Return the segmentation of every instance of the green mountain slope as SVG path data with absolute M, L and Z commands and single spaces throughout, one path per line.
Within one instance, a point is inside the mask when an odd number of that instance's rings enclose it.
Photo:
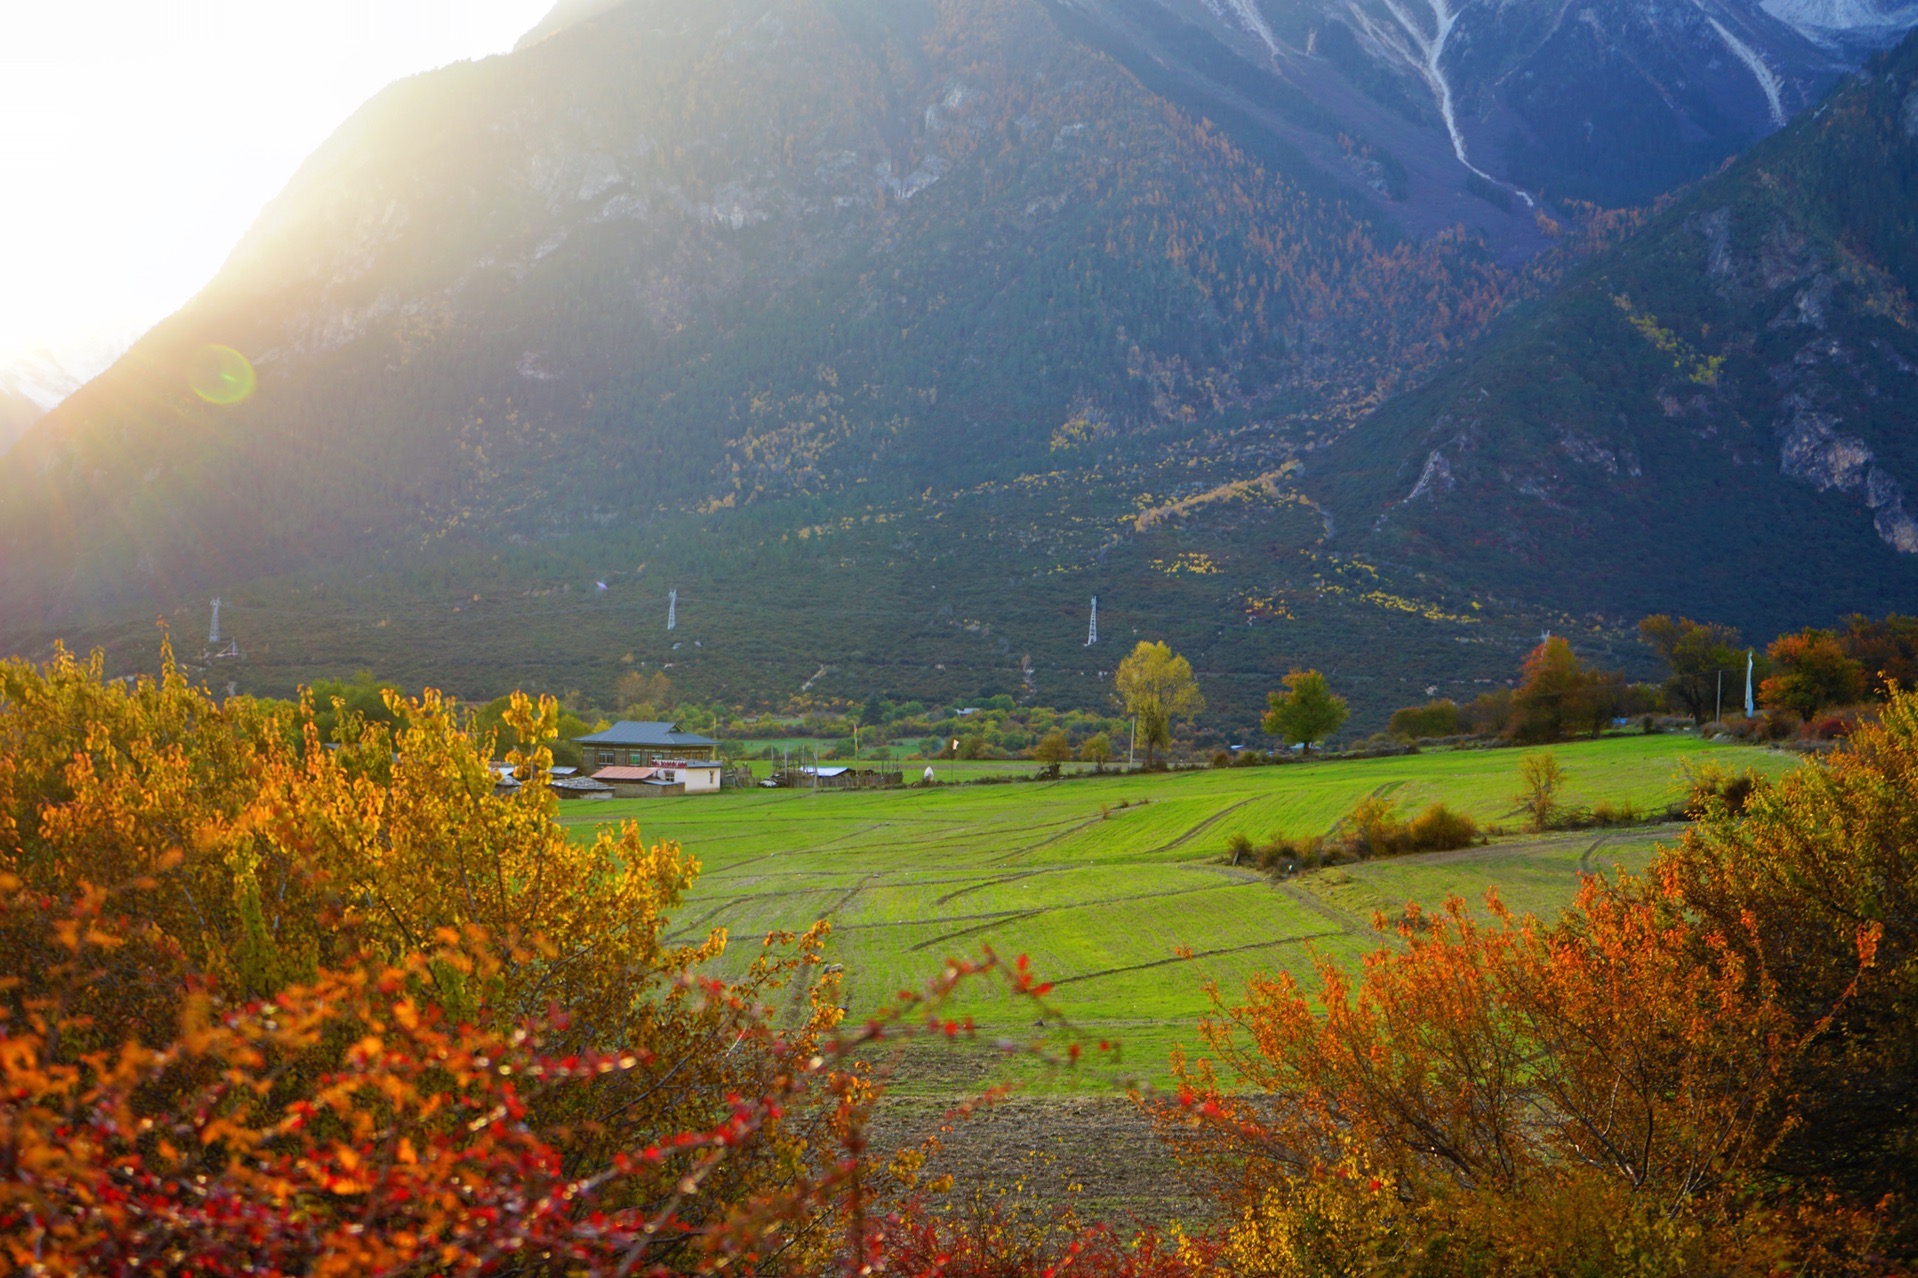
M 1134 637 L 1169 638 L 1202 672 L 1220 734 L 1247 732 L 1269 688 L 1293 665 L 1324 667 L 1374 727 L 1393 706 L 1506 678 L 1544 625 L 1609 663 L 1636 659 L 1629 625 L 1653 609 L 1723 616 L 1759 634 L 1854 607 L 1908 606 L 1912 403 L 1912 52 L 1908 47 L 1473 344 L 1549 271 L 1516 283 L 1470 235 L 1405 236 L 1273 145 L 1253 152 L 1167 97 L 1042 0 L 632 0 L 550 28 L 512 55 L 403 82 L 369 105 L 314 157 L 203 295 L 33 430 L 0 467 L 0 645 L 35 653 L 59 635 L 132 659 L 152 648 L 156 612 L 194 635 L 214 595 L 243 657 L 208 658 L 215 680 L 268 691 L 359 666 L 478 697 L 529 684 L 605 700 L 624 671 L 666 669 L 684 696 L 761 703 L 887 691 L 933 700 L 1005 691 L 1062 703 L 1098 702 Z M 1102 643 L 1085 643 L 1095 594 Z
M 1840 609 L 1909 608 L 1918 583 L 1918 317 L 1911 300 L 1918 283 L 1918 45 L 1909 41 L 1842 87 L 1827 103 L 1661 213 L 1636 237 L 1585 267 L 1555 295 L 1512 313 L 1492 336 L 1428 386 L 1391 404 L 1315 467 L 1313 484 L 1337 512 L 1346 548 L 1407 569 L 1431 569 L 1466 588 L 1489 585 L 1572 611 L 1627 617 L 1669 607 L 1734 620 L 1761 635 L 1791 624 L 1828 621 Z
M 1002 685 L 1088 700 L 1116 658 L 1083 649 L 1088 596 L 1105 597 L 1109 635 L 1175 632 L 1227 682 L 1220 703 L 1252 707 L 1283 664 L 1268 625 L 1324 605 L 1293 651 L 1349 659 L 1366 632 L 1456 667 L 1454 639 L 1399 603 L 1349 605 L 1313 558 L 1325 524 L 1285 479 L 1290 459 L 1332 438 L 1495 315 L 1507 280 L 1468 238 L 1413 243 L 1250 157 L 1064 31 L 1040 0 L 723 0 L 698 6 L 636 0 L 494 60 L 413 79 L 382 95 L 318 153 L 203 295 L 27 438 L 0 491 L 0 613 L 16 647 L 62 632 L 129 643 L 160 607 L 191 616 L 216 592 L 252 657 L 240 680 L 269 687 L 348 662 L 443 679 L 474 693 L 534 679 L 604 693 L 627 662 L 669 664 L 690 690 L 782 700 L 824 670 L 818 690 Z M 192 389 L 214 345 L 244 351 L 259 374 L 252 398 L 222 407 Z M 682 631 L 664 633 L 666 593 L 684 592 Z

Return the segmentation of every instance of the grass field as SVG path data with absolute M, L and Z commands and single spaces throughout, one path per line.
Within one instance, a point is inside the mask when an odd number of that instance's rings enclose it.
M 703 875 L 675 923 L 681 938 L 726 926 L 738 947 L 771 931 L 832 921 L 831 958 L 846 965 L 856 1014 L 936 973 L 942 959 L 991 946 L 1004 956 L 1028 955 L 1080 1032 L 1124 1044 L 1121 1070 L 1149 1080 L 1162 1078 L 1169 1047 L 1190 1041 L 1208 1005 L 1203 983 L 1214 979 L 1229 992 L 1253 972 L 1283 969 L 1307 975 L 1316 954 L 1349 960 L 1381 944 L 1370 919 L 1414 899 L 1433 906 L 1454 892 L 1476 901 L 1494 883 L 1515 908 L 1550 915 L 1571 897 L 1581 872 L 1642 865 L 1671 826 L 1502 840 L 1483 848 L 1325 869 L 1279 884 L 1223 860 L 1228 837 L 1322 834 L 1365 794 L 1383 794 L 1409 808 L 1441 800 L 1486 824 L 1518 824 L 1513 802 L 1518 751 L 1434 752 L 1401 758 L 1021 784 L 929 787 L 870 794 L 756 791 L 710 798 L 567 806 L 561 818 L 585 831 L 608 820 L 638 819 L 647 838 L 677 840 L 702 863 Z M 1682 761 L 1710 755 L 1729 765 L 1776 773 L 1793 765 L 1787 756 L 1671 735 L 1620 738 L 1557 748 L 1575 803 L 1626 802 L 1657 811 L 1674 795 Z M 948 1052 L 936 1069 L 914 1068 L 910 1085 L 936 1091 L 967 1087 L 990 1067 L 992 1054 L 978 1048 Z M 966 1003 L 986 1034 L 1028 1041 L 1047 1033 L 1002 1000 L 980 995 Z M 1109 1087 L 1111 1070 L 1050 1074 L 1025 1064 L 1017 1069 L 1040 1092 Z

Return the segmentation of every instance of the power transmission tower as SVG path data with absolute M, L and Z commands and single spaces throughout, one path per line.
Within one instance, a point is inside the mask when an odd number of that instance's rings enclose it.
M 1098 641 L 1098 598 L 1094 596 L 1091 602 L 1091 615 L 1088 639 L 1085 646 L 1090 647 L 1096 645 Z
M 220 615 L 223 601 L 217 597 L 211 601 L 212 613 L 209 642 L 208 646 L 210 650 L 218 648 L 221 642 L 220 623 Z
M 677 589 L 669 591 L 669 607 L 668 628 L 669 632 L 675 631 L 677 627 Z

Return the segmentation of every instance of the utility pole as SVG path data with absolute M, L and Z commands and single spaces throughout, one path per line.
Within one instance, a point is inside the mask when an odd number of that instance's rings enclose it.
M 1714 722 L 1722 722 L 1723 688 L 1723 675 L 1725 671 L 1722 667 L 1717 672 L 1717 696 Z
M 220 616 L 222 605 L 222 599 L 217 597 L 211 601 L 212 613 L 209 642 L 209 649 L 217 649 L 221 643 Z
M 1132 721 L 1131 736 L 1128 755 L 1128 770 L 1136 766 L 1136 750 L 1138 721 L 1136 715 Z

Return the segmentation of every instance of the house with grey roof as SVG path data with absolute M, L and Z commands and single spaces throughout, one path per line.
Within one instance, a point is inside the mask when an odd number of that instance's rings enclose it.
M 677 723 L 623 721 L 604 731 L 573 740 L 580 747 L 585 768 L 590 774 L 607 767 L 651 767 L 662 762 L 713 760 L 717 758 L 719 743 L 710 738 L 681 731 Z

